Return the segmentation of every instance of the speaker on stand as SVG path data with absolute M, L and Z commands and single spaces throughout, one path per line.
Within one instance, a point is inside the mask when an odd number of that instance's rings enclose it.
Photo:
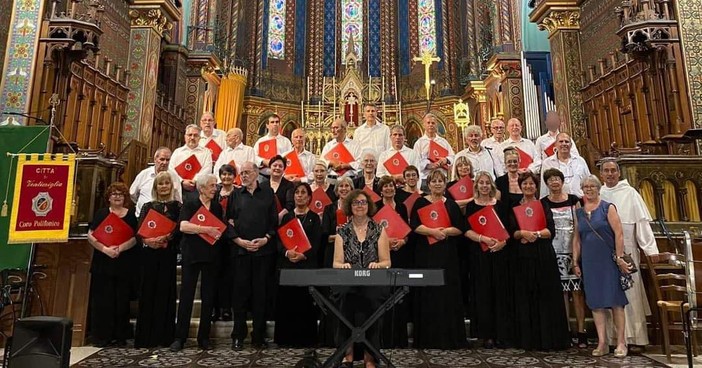
M 72 320 L 66 318 L 46 316 L 37 316 L 19 319 L 15 323 L 12 339 L 8 343 L 9 354 L 6 354 L 6 367 L 11 368 L 68 368 L 70 360 L 70 351 L 72 339 L 72 330 L 73 324 Z

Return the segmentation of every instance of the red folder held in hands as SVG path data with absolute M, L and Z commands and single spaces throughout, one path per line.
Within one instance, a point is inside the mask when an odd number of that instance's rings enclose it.
M 198 210 L 193 216 L 190 220 L 191 223 L 201 226 L 213 226 L 218 228 L 220 236 L 224 231 L 226 229 L 226 225 L 219 219 L 203 206 L 201 206 Z M 212 246 L 218 240 L 204 233 L 200 233 L 199 236 L 206 241 Z
M 193 154 L 185 160 L 175 167 L 175 171 L 182 179 L 187 180 L 193 180 L 196 174 L 201 170 L 202 166 L 196 156 Z
M 448 189 L 454 200 L 466 200 L 474 197 L 474 192 L 473 181 L 470 176 L 466 176 L 459 180 Z
M 221 147 L 219 145 L 214 139 L 210 139 L 205 145 L 205 147 L 209 149 L 212 153 L 212 161 L 215 162 L 223 151 Z
M 152 208 L 150 208 L 138 231 L 138 235 L 145 239 L 160 237 L 172 233 L 176 226 L 176 223 L 167 217 Z
M 501 221 L 497 215 L 492 205 L 486 207 L 471 215 L 468 220 L 472 230 L 481 235 L 493 238 L 499 241 L 505 241 L 509 239 L 509 235 Z M 489 250 L 487 244 L 481 242 L 481 249 L 485 252 Z
M 344 209 L 337 209 L 336 214 L 337 223 L 337 227 L 343 226 L 344 225 L 349 222 L 350 218 L 351 217 L 347 216 L 346 215 L 343 210 Z
M 426 227 L 434 229 L 452 227 L 451 223 L 443 201 L 437 201 L 418 210 L 420 221 Z M 440 241 L 432 236 L 427 236 L 430 245 Z
M 546 228 L 546 216 L 542 205 L 540 201 L 534 200 L 515 207 L 513 209 L 520 230 L 531 231 L 539 231 Z
M 552 144 L 545 148 L 544 153 L 545 153 L 547 157 L 549 157 L 555 154 L 555 148 L 556 142 L 555 140 Z
M 397 175 L 402 175 L 403 171 L 408 165 L 408 164 L 404 157 L 399 153 L 401 152 L 396 152 L 395 154 L 386 160 L 383 164 L 389 173 L 394 176 Z
M 311 249 L 311 245 L 299 219 L 298 218 L 294 218 L 280 227 L 277 231 L 283 245 L 288 250 L 295 250 L 296 252 L 303 253 Z
M 389 206 L 385 206 L 373 216 L 373 220 L 385 228 L 388 238 L 393 239 L 404 239 L 411 231 L 410 227 L 407 224 L 397 212 Z
M 296 150 L 293 150 L 285 156 L 286 161 L 287 160 L 285 172 L 285 175 L 293 175 L 298 178 L 302 178 L 305 177 L 305 173 Z
M 370 196 L 370 200 L 375 203 L 381 200 L 381 197 L 369 187 L 368 186 L 364 186 L 363 191 Z
M 310 205 L 310 209 L 317 214 L 323 213 L 325 207 L 332 203 L 331 199 L 329 197 L 326 192 L 322 187 L 318 187 L 315 191 L 313 191 Z
M 519 169 L 528 169 L 529 165 L 533 164 L 533 158 L 527 153 L 519 148 L 515 146 L 514 148 L 517 152 L 519 155 L 520 160 Z
M 231 166 L 236 169 L 237 174 L 233 181 L 233 184 L 240 187 L 242 185 L 241 176 L 238 168 L 235 161 L 233 160 L 232 160 L 227 164 Z
M 91 234 L 101 243 L 109 247 L 116 247 L 122 244 L 134 236 L 134 231 L 126 222 L 113 213 L 109 213 L 108 215 Z
M 434 141 L 430 141 L 429 146 L 428 158 L 431 162 L 435 162 L 448 156 L 449 152 L 447 149 L 443 147 L 439 144 Z
M 325 154 L 324 158 L 328 161 L 338 161 L 345 164 L 348 164 L 354 161 L 354 157 L 353 156 L 343 143 L 338 143 L 335 147 Z
M 258 156 L 264 159 L 269 159 L 277 155 L 277 140 L 275 138 L 260 142 L 258 148 Z
M 407 215 L 409 219 L 410 215 L 411 217 L 411 212 L 413 208 L 414 204 L 418 198 L 422 197 L 419 193 L 415 192 L 414 192 L 402 203 L 406 206 L 408 213 Z

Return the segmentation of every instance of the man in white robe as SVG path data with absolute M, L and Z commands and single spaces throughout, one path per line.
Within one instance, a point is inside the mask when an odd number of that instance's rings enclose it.
M 624 239 L 625 253 L 630 254 L 636 265 L 640 269 L 640 248 L 649 256 L 659 253 L 653 232 L 650 225 L 651 216 L 643 199 L 636 189 L 631 186 L 626 179 L 620 181 L 620 170 L 618 164 L 614 161 L 605 161 L 601 167 L 601 173 L 604 185 L 601 189 L 601 199 L 614 204 L 621 220 Z M 628 345 L 644 346 L 649 344 L 646 322 L 646 316 L 651 315 L 651 311 L 639 271 L 633 274 L 634 286 L 625 292 L 629 303 L 625 308 L 626 328 L 625 334 Z M 614 333 L 611 313 L 608 315 L 607 332 L 608 340 L 613 341 Z

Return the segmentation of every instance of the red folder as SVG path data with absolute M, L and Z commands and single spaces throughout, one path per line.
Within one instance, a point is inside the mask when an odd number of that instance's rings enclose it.
M 311 245 L 299 219 L 298 218 L 294 218 L 281 226 L 277 231 L 283 245 L 288 250 L 292 250 L 295 248 L 295 252 L 304 253 L 311 249 Z
M 509 239 L 509 235 L 501 221 L 494 210 L 493 206 L 487 206 L 471 215 L 468 220 L 472 230 L 481 235 L 490 237 L 499 240 L 505 240 Z M 487 244 L 481 242 L 481 247 L 484 252 L 489 250 Z
M 399 153 L 401 152 L 396 152 L 395 154 L 386 160 L 383 164 L 384 166 L 391 175 L 402 175 L 403 171 L 408 165 L 408 164 L 404 157 Z
M 529 165 L 533 164 L 533 159 L 530 155 L 519 148 L 515 146 L 514 145 L 514 149 L 518 152 L 520 160 L 519 169 L 528 169 Z
M 451 223 L 443 201 L 437 201 L 418 210 L 420 221 L 426 227 L 434 229 L 452 227 Z M 430 245 L 440 241 L 432 236 L 427 236 Z
M 435 162 L 439 160 L 448 156 L 449 152 L 448 150 L 440 145 L 434 141 L 430 141 L 429 146 L 428 158 L 431 162 Z
M 305 173 L 296 150 L 293 150 L 285 156 L 287 162 L 285 172 L 286 175 L 293 175 L 298 178 L 305 177 Z
M 546 228 L 546 218 L 543 207 L 540 201 L 535 200 L 515 207 L 513 209 L 520 230 L 531 231 L 539 231 Z
M 259 141 L 258 152 L 258 156 L 264 159 L 269 159 L 277 155 L 277 140 L 275 138 L 260 142 Z
M 167 217 L 152 208 L 150 208 L 138 231 L 139 236 L 145 239 L 160 237 L 172 233 L 176 226 L 176 223 Z
M 385 228 L 387 234 L 390 239 L 404 239 L 411 231 L 411 229 L 398 213 L 390 206 L 383 206 L 383 208 L 374 215 L 373 220 Z
M 547 157 L 549 157 L 555 154 L 555 148 L 556 142 L 555 140 L 552 144 L 545 148 L 544 153 L 545 153 Z
M 337 209 L 336 213 L 337 227 L 343 226 L 344 225 L 349 222 L 350 218 L 350 217 L 345 214 L 343 210 L 344 209 Z
M 241 176 L 239 172 L 238 168 L 235 161 L 233 160 L 232 160 L 227 164 L 231 166 L 236 169 L 237 174 L 233 181 L 233 184 L 236 186 L 240 186 L 242 185 Z
M 370 200 L 375 203 L 376 202 L 380 201 L 382 198 L 368 186 L 364 186 L 363 191 L 370 196 Z
M 201 226 L 214 226 L 218 228 L 220 235 L 223 233 L 227 226 L 218 218 L 203 206 L 201 206 L 198 210 L 193 216 L 190 220 L 191 223 Z M 199 236 L 206 241 L 212 246 L 218 240 L 204 233 L 200 233 Z
M 329 197 L 326 192 L 322 187 L 319 187 L 312 193 L 312 197 L 310 205 L 310 209 L 317 214 L 321 214 L 324 210 L 325 207 L 332 203 L 331 199 Z
M 417 199 L 421 197 L 420 193 L 414 192 L 402 203 L 406 206 L 408 213 L 408 219 L 411 215 L 411 212 L 415 203 Z
M 185 180 L 192 180 L 199 171 L 201 170 L 202 166 L 196 156 L 193 154 L 185 160 L 175 167 L 175 170 L 180 177 Z
M 345 164 L 348 164 L 354 161 L 354 157 L 353 156 L 343 143 L 338 143 L 335 147 L 325 154 L 324 158 L 328 161 L 338 161 Z
M 459 180 L 448 189 L 449 192 L 455 200 L 466 200 L 471 198 L 474 196 L 474 192 L 473 181 L 470 176 L 466 176 Z
M 279 213 L 283 210 L 283 207 L 277 195 L 274 192 L 274 197 L 276 209 L 276 213 L 278 214 Z
M 223 151 L 221 147 L 219 145 L 214 139 L 210 139 L 205 145 L 205 147 L 209 149 L 212 153 L 212 161 L 215 162 Z
M 91 234 L 101 243 L 109 247 L 117 247 L 134 236 L 134 230 L 129 225 L 116 215 L 110 212 L 108 215 Z

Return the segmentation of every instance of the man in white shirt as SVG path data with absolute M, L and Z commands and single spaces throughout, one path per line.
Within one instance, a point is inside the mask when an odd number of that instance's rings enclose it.
M 329 176 L 333 179 L 337 178 L 342 171 L 343 176 L 355 176 L 360 167 L 360 150 L 357 144 L 346 136 L 347 128 L 347 124 L 342 118 L 338 118 L 331 124 L 331 131 L 333 135 L 333 139 L 331 140 L 323 147 L 320 159 L 326 163 L 329 170 Z M 339 144 L 343 144 L 344 146 L 355 159 L 349 163 L 343 163 L 337 160 L 327 159 L 325 156 Z
M 219 146 L 220 150 L 224 150 L 226 147 L 225 137 L 226 135 L 224 131 L 215 128 L 215 122 L 213 114 L 210 112 L 205 112 L 201 117 L 200 122 L 200 126 L 202 130 L 200 136 L 199 145 L 208 148 L 207 146 L 210 141 L 213 141 Z M 217 160 L 219 156 L 213 151 L 212 154 L 212 158 L 213 162 Z
M 365 123 L 358 127 L 353 134 L 353 139 L 362 151 L 367 148 L 371 148 L 377 152 L 383 152 L 390 148 L 391 144 L 390 137 L 390 130 L 387 125 L 380 123 L 377 119 L 377 107 L 372 103 L 367 103 L 364 108 L 364 113 Z
M 547 132 L 543 135 L 537 138 L 535 144 L 538 152 L 539 152 L 541 160 L 545 159 L 550 156 L 544 151 L 550 146 L 556 142 L 556 136 L 560 133 L 559 129 L 561 124 L 560 119 L 556 111 L 550 111 L 546 113 L 545 124 L 547 128 Z M 580 156 L 574 142 L 571 142 L 571 154 L 575 156 Z
M 237 174 L 239 169 L 244 162 L 254 162 L 255 156 L 253 148 L 244 144 L 243 143 L 243 132 L 238 128 L 231 128 L 226 134 L 226 140 L 227 146 L 220 155 L 214 166 L 214 173 L 219 177 L 219 170 L 223 165 L 228 164 L 232 161 L 236 164 Z
M 264 136 L 257 140 L 253 147 L 255 155 L 255 162 L 261 169 L 259 173 L 259 179 L 262 180 L 261 176 L 266 179 L 270 178 L 269 159 L 259 156 L 259 145 L 263 142 L 273 139 L 276 139 L 276 155 L 281 155 L 292 150 L 292 144 L 288 138 L 279 134 L 280 132 L 281 118 L 276 114 L 272 114 L 269 118 L 266 126 L 268 131 L 267 135 Z
M 186 127 L 184 136 L 185 140 L 185 144 L 174 151 L 171 157 L 168 168 L 176 173 L 182 186 L 183 194 L 183 200 L 196 199 L 198 195 L 195 184 L 196 179 L 200 175 L 208 174 L 212 172 L 212 161 L 211 152 L 209 149 L 199 146 L 201 128 L 195 124 L 191 124 Z M 191 179 L 185 179 L 178 174 L 177 167 L 193 155 L 201 167 L 198 173 Z
M 135 178 L 129 190 L 130 197 L 134 203 L 136 203 L 135 213 L 138 218 L 141 209 L 145 203 L 152 201 L 153 180 L 159 172 L 168 171 L 171 176 L 172 183 L 174 187 L 174 194 L 175 200 L 182 202 L 182 190 L 179 177 L 174 171 L 168 169 L 169 162 L 171 158 L 171 150 L 166 147 L 159 147 L 154 154 L 154 166 L 145 168 Z
M 537 174 L 540 172 L 541 161 L 535 145 L 532 141 L 521 136 L 522 130 L 522 124 L 520 120 L 516 118 L 510 118 L 507 123 L 507 130 L 510 136 L 497 148 L 501 172 L 498 169 L 498 174 L 505 172 L 504 165 L 504 149 L 511 147 L 515 147 L 530 156 L 533 162 L 525 169 Z
M 436 127 L 437 123 L 437 118 L 433 113 L 428 113 L 423 117 L 424 135 L 415 142 L 413 149 L 419 155 L 420 161 L 420 178 L 426 186 L 426 179 L 430 171 L 439 168 L 448 176 L 448 172 L 447 167 L 454 162 L 454 158 L 455 154 L 452 147 L 447 140 L 442 137 L 438 136 Z M 438 161 L 432 162 L 429 159 L 429 148 L 432 141 L 448 151 L 448 155 L 439 159 Z
M 305 175 L 302 177 L 296 177 L 293 175 L 286 175 L 286 179 L 293 181 L 313 182 L 313 171 L 316 160 L 316 156 L 309 151 L 305 149 L 305 131 L 301 128 L 297 128 L 291 134 L 293 149 L 282 156 L 285 157 L 293 151 L 296 151 L 301 165 Z
M 635 188 L 630 185 L 626 179 L 620 181 L 620 168 L 616 161 L 610 160 L 604 162 L 601 166 L 601 174 L 605 185 L 600 190 L 601 198 L 615 205 L 621 221 L 624 241 L 624 253 L 630 254 L 638 269 L 640 262 L 639 247 L 649 256 L 660 253 L 650 223 L 652 218 L 642 197 Z M 635 345 L 644 346 L 649 344 L 647 331 L 646 316 L 651 316 L 651 311 L 641 277 L 641 272 L 633 273 L 634 286 L 625 292 L 629 302 L 625 307 L 625 336 L 629 345 Z M 614 334 L 610 323 L 607 334 L 608 340 L 612 341 Z M 611 322 L 611 313 L 608 313 L 608 318 Z
M 400 125 L 394 125 L 390 130 L 390 135 L 392 147 L 379 154 L 377 171 L 376 176 L 381 177 L 388 175 L 394 176 L 393 177 L 396 183 L 404 183 L 404 178 L 401 170 L 397 175 L 391 175 L 385 166 L 386 161 L 390 159 L 398 153 L 404 158 L 408 165 L 419 167 L 420 163 L 419 157 L 416 152 L 405 145 L 405 129 Z
M 491 149 L 493 154 L 497 153 L 498 147 L 504 142 L 505 126 L 505 122 L 499 119 L 495 119 L 491 121 L 490 128 L 492 135 L 491 137 L 485 139 L 481 142 L 481 146 Z
M 541 165 L 541 173 L 550 168 L 555 168 L 562 172 L 564 177 L 563 191 L 569 194 L 573 194 L 581 198 L 583 197 L 583 192 L 581 188 L 581 182 L 591 174 L 583 157 L 571 155 L 572 140 L 567 133 L 559 133 L 556 142 L 557 154 L 546 158 Z M 543 175 L 541 175 L 540 193 L 540 197 L 546 197 L 549 193 L 547 184 L 543 179 Z
M 457 159 L 462 156 L 467 157 L 471 163 L 473 174 L 477 173 L 479 171 L 489 172 L 493 179 L 495 179 L 497 175 L 496 168 L 501 166 L 497 163 L 497 154 L 481 145 L 482 137 L 482 130 L 480 126 L 476 125 L 469 125 L 464 132 L 464 142 L 467 148 L 457 153 L 455 157 Z

